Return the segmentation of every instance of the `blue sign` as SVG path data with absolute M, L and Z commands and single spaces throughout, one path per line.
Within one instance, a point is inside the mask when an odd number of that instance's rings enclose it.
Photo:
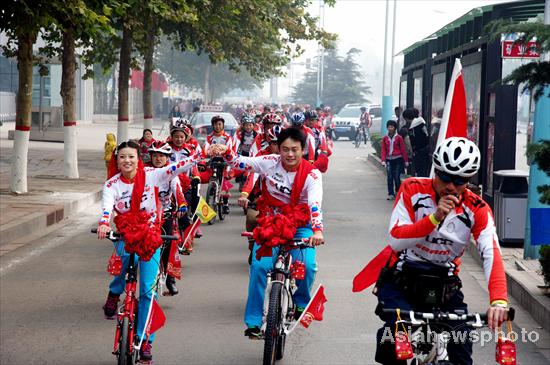
M 531 245 L 550 245 L 550 208 L 530 208 L 530 218 L 531 240 Z

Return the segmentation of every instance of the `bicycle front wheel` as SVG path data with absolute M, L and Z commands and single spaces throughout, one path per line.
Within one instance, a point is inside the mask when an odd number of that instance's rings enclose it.
M 218 185 L 216 181 L 211 181 L 208 187 L 207 192 L 207 203 L 211 208 L 216 209 L 217 209 L 217 200 L 216 202 Z M 217 217 L 214 217 L 208 222 L 209 226 L 213 224 L 216 218 Z
M 120 337 L 118 353 L 118 360 L 117 365 L 127 365 L 132 364 L 133 359 L 129 350 L 129 341 L 128 337 L 129 327 L 129 317 L 124 317 L 121 324 L 120 333 Z
M 362 136 L 360 132 L 358 131 L 355 137 L 355 139 L 354 144 L 355 148 L 359 148 L 359 147 L 361 143 Z
M 270 293 L 268 312 L 266 322 L 266 328 L 264 338 L 265 339 L 263 361 L 263 365 L 272 365 L 275 363 L 276 359 L 278 343 L 280 339 L 280 334 L 282 319 L 281 297 L 282 291 L 282 283 L 278 282 L 273 282 Z

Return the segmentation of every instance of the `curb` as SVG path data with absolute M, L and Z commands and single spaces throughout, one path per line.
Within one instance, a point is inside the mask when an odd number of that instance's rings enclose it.
M 102 188 L 97 190 L 83 195 L 82 197 L 61 204 L 49 206 L 47 210 L 31 214 L 24 219 L 9 223 L 0 228 L 0 234 L 1 239 L 0 244 L 0 251 L 10 251 L 21 246 L 25 241 L 25 237 L 34 236 L 41 232 L 45 234 L 54 229 L 57 224 L 101 200 L 102 196 Z
M 504 260 L 504 266 L 508 289 L 509 294 L 532 316 L 534 320 L 542 326 L 545 330 L 550 330 L 550 298 L 546 297 L 537 286 L 532 277 L 524 271 L 518 270 L 513 264 L 508 261 Z M 470 255 L 482 268 L 483 264 L 475 243 L 471 240 L 469 250 Z

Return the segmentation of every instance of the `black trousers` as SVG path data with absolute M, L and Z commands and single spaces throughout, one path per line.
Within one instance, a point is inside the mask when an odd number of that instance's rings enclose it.
M 397 360 L 395 352 L 395 344 L 388 340 L 388 334 L 395 334 L 395 328 L 396 316 L 383 313 L 378 309 L 383 308 L 390 309 L 400 308 L 402 312 L 411 310 L 420 311 L 429 311 L 425 308 L 418 308 L 411 303 L 410 296 L 406 294 L 400 285 L 390 278 L 379 284 L 377 293 L 378 299 L 378 306 L 376 312 L 385 323 L 377 332 L 377 346 L 375 358 L 376 362 L 386 365 L 406 365 L 406 361 L 401 360 Z M 472 365 L 472 343 L 469 338 L 469 331 L 463 327 L 456 330 L 462 332 L 466 331 L 468 335 L 462 337 L 465 341 L 455 341 L 455 339 L 462 339 L 459 336 L 455 337 L 451 333 L 451 338 L 447 346 L 447 350 L 450 362 L 455 365 Z M 450 312 L 456 310 L 462 310 L 467 311 L 467 306 L 464 302 L 464 295 L 460 289 L 442 306 L 441 310 Z M 459 327 L 462 323 L 458 321 L 453 321 L 448 324 L 453 327 Z

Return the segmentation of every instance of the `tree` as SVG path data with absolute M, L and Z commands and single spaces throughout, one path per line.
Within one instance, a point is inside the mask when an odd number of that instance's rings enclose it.
M 3 9 L 0 13 L 0 32 L 5 32 L 8 41 L 2 47 L 3 53 L 8 57 L 16 57 L 19 71 L 19 83 L 16 101 L 16 129 L 14 137 L 14 146 L 12 154 L 12 162 L 10 182 L 10 191 L 16 194 L 27 193 L 27 164 L 28 148 L 31 125 L 31 119 L 33 72 L 33 64 L 35 60 L 33 53 L 33 47 L 41 28 L 47 26 L 53 22 L 50 11 L 50 3 L 42 2 L 28 4 L 24 1 L 9 0 L 3 4 Z
M 102 4 L 89 0 L 69 0 L 65 1 L 52 1 L 50 11 L 55 22 L 47 28 L 42 37 L 47 46 L 41 48 L 40 52 L 50 57 L 60 57 L 62 62 L 62 78 L 60 92 L 63 102 L 64 148 L 64 175 L 69 178 L 79 178 L 78 167 L 76 131 L 76 118 L 75 101 L 76 95 L 75 74 L 77 65 L 76 56 L 76 47 L 81 49 L 81 55 L 93 45 L 92 39 L 101 33 L 113 33 L 108 19 L 111 9 L 105 0 Z
M 254 78 L 262 79 L 281 74 L 281 68 L 287 64 L 292 56 L 298 55 L 303 51 L 297 41 L 302 40 L 317 40 L 327 47 L 335 40 L 336 36 L 316 27 L 316 19 L 306 11 L 312 0 L 256 0 L 252 1 L 228 0 L 214 0 L 210 1 L 196 0 L 190 2 L 192 7 L 199 9 L 196 22 L 182 24 L 177 28 L 178 37 L 174 40 L 182 51 L 189 50 L 206 53 L 213 63 L 225 61 L 232 70 L 246 69 Z M 330 5 L 334 4 L 334 0 L 325 0 Z
M 242 89 L 249 89 L 261 85 L 262 80 L 258 80 L 252 77 L 246 69 L 242 69 L 237 72 L 231 69 L 228 64 L 224 62 L 212 65 L 209 56 L 204 53 L 199 55 L 195 52 L 188 51 L 182 52 L 173 48 L 169 42 L 165 40 L 161 45 L 156 53 L 155 61 L 158 66 L 159 70 L 169 75 L 171 80 L 193 89 L 202 89 L 204 93 L 208 89 L 210 95 L 204 95 L 208 100 L 214 100 L 218 97 L 237 88 Z M 208 88 L 205 84 L 208 75 L 208 83 Z M 210 73 L 206 72 L 211 64 Z
M 153 120 L 152 89 L 152 76 L 154 69 L 154 53 L 156 46 L 160 39 L 161 32 L 167 33 L 171 33 L 175 32 L 175 27 L 185 21 L 191 23 L 196 20 L 195 10 L 189 7 L 185 0 L 156 0 L 141 3 L 142 11 L 139 12 L 142 26 L 136 29 L 134 36 L 137 47 L 143 57 L 144 68 L 143 73 L 143 97 L 142 95 L 144 118 L 144 128 L 152 129 Z
M 366 86 L 359 65 L 355 62 L 355 58 L 361 51 L 353 47 L 347 52 L 345 57 L 338 56 L 336 49 L 328 50 L 324 58 L 324 79 L 322 100 L 324 104 L 332 106 L 337 111 L 346 104 L 353 102 L 361 102 L 366 101 L 366 95 L 370 94 L 370 87 Z M 303 103 L 312 105 L 316 105 L 317 89 L 317 71 L 313 70 L 306 73 L 305 77 L 297 84 L 292 95 L 292 100 L 298 103 Z

